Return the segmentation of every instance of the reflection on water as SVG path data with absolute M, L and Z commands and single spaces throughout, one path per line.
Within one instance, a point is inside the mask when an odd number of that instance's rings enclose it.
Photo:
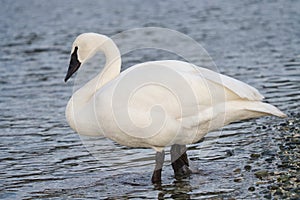
M 130 3 L 107 1 L 90 1 L 84 3 L 80 1 L 37 1 L 29 0 L 15 2 L 4 0 L 0 9 L 1 16 L 0 92 L 0 140 L 0 199 L 58 198 L 97 199 L 120 199 L 125 198 L 148 199 L 219 199 L 223 198 L 256 199 L 278 197 L 282 198 L 297 194 L 297 190 L 285 189 L 293 186 L 283 185 L 293 181 L 293 173 L 300 169 L 292 160 L 297 161 L 298 157 L 287 153 L 299 149 L 299 119 L 299 77 L 300 56 L 299 41 L 300 20 L 297 14 L 300 7 L 299 2 L 290 1 L 280 2 L 248 2 L 246 6 L 241 2 L 230 3 L 209 1 L 201 3 L 192 1 L 174 3 L 158 1 L 152 1 L 141 3 L 134 1 Z M 215 61 L 221 72 L 251 84 L 260 90 L 269 102 L 277 106 L 291 117 L 285 120 L 269 117 L 236 123 L 228 126 L 220 132 L 211 132 L 201 143 L 190 145 L 188 153 L 194 169 L 199 169 L 199 173 L 177 181 L 173 176 L 168 153 L 163 175 L 162 185 L 151 185 L 150 180 L 154 163 L 154 151 L 146 149 L 132 149 L 120 146 L 104 138 L 97 138 L 98 146 L 89 149 L 93 154 L 86 149 L 79 136 L 70 129 L 65 121 L 64 110 L 72 91 L 72 82 L 64 85 L 63 80 L 67 68 L 71 43 L 79 33 L 90 31 L 111 35 L 127 29 L 146 26 L 160 26 L 178 30 L 190 36 L 203 44 Z M 124 61 L 125 67 L 150 59 L 168 59 L 173 55 L 152 51 L 142 51 L 129 53 Z M 91 138 L 82 138 L 87 146 Z M 290 175 L 288 180 L 284 175 L 288 170 Z

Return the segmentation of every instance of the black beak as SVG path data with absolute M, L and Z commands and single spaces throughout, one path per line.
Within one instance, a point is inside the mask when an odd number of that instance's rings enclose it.
M 78 52 L 78 47 L 75 47 L 74 51 L 71 55 L 71 58 L 68 70 L 65 78 L 64 81 L 67 82 L 67 81 L 79 68 L 81 64 L 79 60 L 78 59 L 77 50 Z

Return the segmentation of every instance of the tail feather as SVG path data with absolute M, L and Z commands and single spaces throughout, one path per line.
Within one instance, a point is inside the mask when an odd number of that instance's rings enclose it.
M 232 122 L 253 118 L 255 118 L 268 115 L 272 115 L 280 117 L 286 117 L 286 115 L 277 108 L 270 104 L 257 101 L 240 100 L 238 101 L 231 101 L 219 104 L 201 111 L 198 115 L 191 116 L 187 117 L 181 119 L 182 125 L 185 128 L 190 129 L 193 127 L 198 127 L 200 126 L 203 130 L 207 129 L 206 133 L 207 132 L 220 128 Z
M 256 112 L 265 113 L 268 115 L 272 115 L 280 117 L 286 117 L 288 116 L 274 106 L 270 104 L 261 102 L 255 102 L 255 104 L 251 105 L 251 102 L 249 102 L 249 106 L 246 107 L 246 110 L 252 111 Z

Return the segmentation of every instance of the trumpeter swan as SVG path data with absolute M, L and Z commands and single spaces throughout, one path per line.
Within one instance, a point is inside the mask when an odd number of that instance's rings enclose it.
M 287 116 L 274 106 L 262 102 L 263 96 L 254 88 L 238 80 L 186 62 L 171 60 L 154 61 L 138 64 L 120 73 L 121 65 L 121 58 L 119 50 L 113 41 L 106 36 L 94 33 L 84 33 L 77 37 L 72 46 L 70 63 L 65 80 L 66 81 L 79 69 L 81 65 L 99 51 L 104 52 L 106 59 L 106 64 L 101 72 L 73 94 L 66 108 L 66 117 L 70 127 L 80 134 L 93 136 L 102 135 L 122 145 L 133 147 L 146 147 L 153 148 L 156 152 L 156 165 L 152 177 L 152 182 L 160 182 L 162 168 L 164 160 L 164 148 L 171 145 L 171 157 L 172 165 L 175 175 L 181 175 L 190 173 L 189 164 L 185 145 L 197 142 L 210 131 L 220 128 L 232 122 L 267 115 L 273 115 L 281 117 Z

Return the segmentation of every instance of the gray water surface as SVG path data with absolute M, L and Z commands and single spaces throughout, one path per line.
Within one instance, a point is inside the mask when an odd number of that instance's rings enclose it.
M 299 155 L 300 45 L 300 2 L 291 0 L 283 1 L 232 1 L 228 4 L 223 1 L 95 1 L 73 1 L 69 0 L 37 1 L 32 0 L 16 1 L 1 0 L 0 15 L 0 44 L 1 48 L 0 59 L 1 63 L 0 72 L 0 199 L 31 199 L 36 198 L 71 199 L 218 199 L 226 198 L 237 199 L 289 198 L 299 198 Z M 235 123 L 225 127 L 222 131 L 209 133 L 202 142 L 190 146 L 188 154 L 191 160 L 192 167 L 201 170 L 201 174 L 194 174 L 190 177 L 178 180 L 174 178 L 168 154 L 163 173 L 162 186 L 151 185 L 150 179 L 154 165 L 154 152 L 150 149 L 132 149 L 118 145 L 106 139 L 99 139 L 98 155 L 91 154 L 84 146 L 80 137 L 69 128 L 65 119 L 64 112 L 68 100 L 72 94 L 73 82 L 64 83 L 63 79 L 67 69 L 71 44 L 77 35 L 84 32 L 97 32 L 111 36 L 127 29 L 154 26 L 173 29 L 188 35 L 204 46 L 215 62 L 221 72 L 254 86 L 265 96 L 267 101 L 278 107 L 288 115 L 287 119 L 268 117 Z M 122 64 L 126 66 L 150 60 L 173 59 L 172 55 L 158 53 L 153 50 L 129 54 Z

